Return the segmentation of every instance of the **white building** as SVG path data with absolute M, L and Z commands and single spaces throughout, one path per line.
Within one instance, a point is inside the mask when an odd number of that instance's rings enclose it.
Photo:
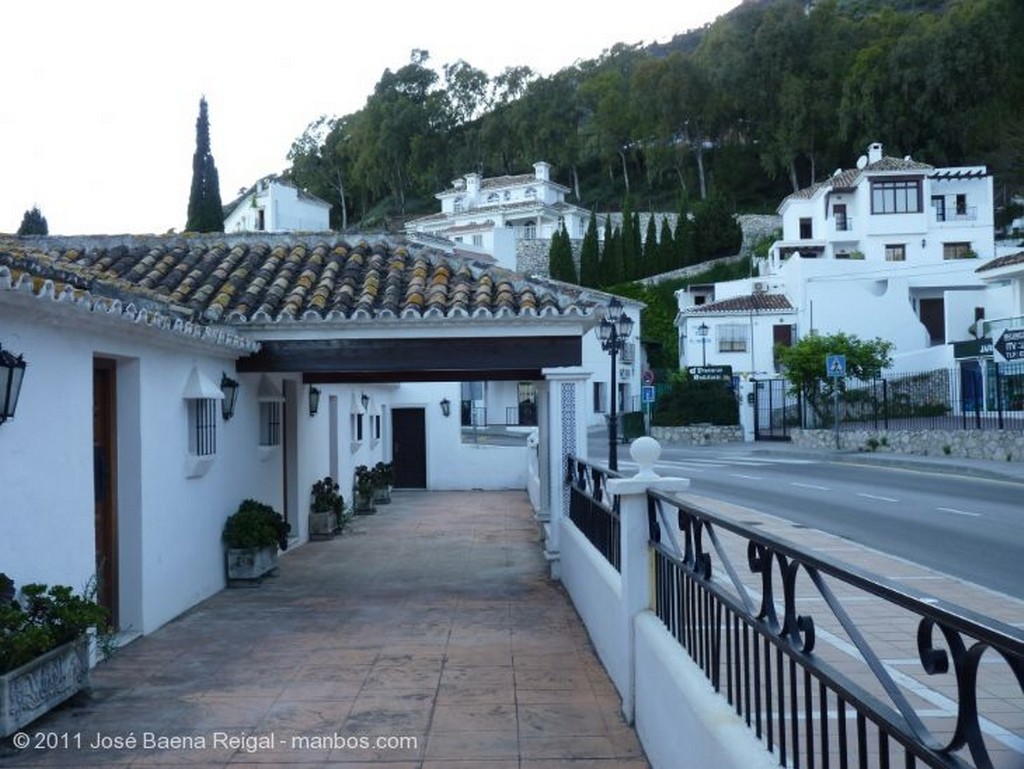
M 96 575 L 103 600 L 125 632 L 147 634 L 226 585 L 221 530 L 226 517 L 247 497 L 269 503 L 290 522 L 293 547 L 306 543 L 311 484 L 330 473 L 349 503 L 355 467 L 393 460 L 397 486 L 408 488 L 525 488 L 528 463 L 540 466 L 539 516 L 547 525 L 546 552 L 557 573 L 565 454 L 585 456 L 589 374 L 581 366 L 584 344 L 602 311 L 599 301 L 501 270 L 453 260 L 440 253 L 399 243 L 266 235 L 250 242 L 240 236 L 0 238 L 0 344 L 5 354 L 23 355 L 27 365 L 16 413 L 0 425 L 0 569 L 20 585 L 35 582 L 82 587 Z M 473 446 L 463 442 L 457 408 L 443 408 L 460 381 L 530 382 L 536 397 L 536 446 Z M 224 413 L 226 377 L 240 383 L 234 412 Z
M 572 239 L 582 239 L 589 222 L 589 211 L 564 201 L 569 188 L 550 180 L 551 165 L 545 162 L 536 162 L 533 174 L 515 175 L 483 178 L 479 173 L 470 173 L 453 181 L 451 187 L 435 195 L 441 202 L 441 212 L 411 220 L 405 224 L 406 233 L 413 238 L 423 235 L 445 238 L 467 251 L 494 256 L 499 264 L 509 269 L 516 269 L 516 240 L 549 240 L 563 224 Z
M 865 339 L 881 338 L 894 343 L 894 369 L 916 371 L 955 365 L 953 342 L 969 339 L 991 313 L 1007 314 L 1013 302 L 1007 283 L 984 280 L 979 268 L 995 256 L 992 179 L 984 166 L 938 168 L 907 158 L 886 157 L 876 142 L 852 169 L 838 171 L 829 179 L 788 196 L 777 209 L 783 220 L 783 233 L 758 268 L 758 276 L 677 293 L 681 365 L 730 365 L 742 379 L 779 377 L 773 354 L 774 346 L 789 344 L 814 331 L 823 334 L 843 332 Z
M 227 213 L 224 229 L 226 233 L 247 232 L 325 232 L 330 230 L 329 217 L 331 205 L 311 194 L 273 176 L 269 176 L 262 179 L 226 207 Z

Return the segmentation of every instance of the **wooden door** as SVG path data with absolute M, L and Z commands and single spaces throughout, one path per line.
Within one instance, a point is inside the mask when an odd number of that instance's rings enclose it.
M 425 410 L 421 408 L 397 408 L 392 410 L 392 454 L 395 477 L 394 487 L 399 488 L 426 488 L 426 451 Z
M 116 361 L 97 357 L 94 361 L 93 382 L 94 506 L 96 581 L 98 602 L 108 610 L 111 626 L 118 627 L 118 550 L 117 525 Z

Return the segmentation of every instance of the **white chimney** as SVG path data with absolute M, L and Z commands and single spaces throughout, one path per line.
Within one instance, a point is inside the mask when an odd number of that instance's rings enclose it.
M 550 174 L 551 164 L 541 161 L 534 163 L 535 175 L 536 179 L 544 181 L 550 181 Z
M 471 196 L 478 194 L 480 187 L 481 176 L 477 173 L 470 173 L 465 176 L 467 194 Z
M 883 156 L 883 144 L 876 142 L 869 145 L 868 150 L 868 162 L 871 164 L 875 163 L 881 160 Z

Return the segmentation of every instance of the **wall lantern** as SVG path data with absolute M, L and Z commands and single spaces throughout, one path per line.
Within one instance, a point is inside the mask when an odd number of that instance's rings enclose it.
M 224 395 L 222 402 L 222 415 L 224 420 L 228 421 L 233 417 L 239 386 L 238 381 L 227 376 L 226 373 L 222 373 L 222 379 L 219 387 Z
M 451 409 L 451 401 L 446 397 L 440 401 L 440 406 L 444 417 L 449 417 Z
M 320 389 L 314 386 L 310 386 L 308 396 L 308 408 L 310 417 L 315 416 L 318 412 L 321 393 Z
M 364 413 L 367 410 L 370 402 L 370 396 L 364 393 L 361 396 L 361 401 Z
M 0 424 L 14 417 L 21 389 L 26 363 L 21 355 L 16 355 L 4 350 L 0 347 Z

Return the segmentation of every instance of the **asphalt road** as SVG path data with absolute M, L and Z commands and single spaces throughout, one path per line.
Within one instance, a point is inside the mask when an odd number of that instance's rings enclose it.
M 665 447 L 656 469 L 660 475 L 691 478 L 691 492 L 751 508 L 824 531 L 1018 598 L 1024 598 L 1024 484 L 897 468 L 849 464 L 827 458 L 819 460 L 756 452 L 745 446 Z M 591 442 L 591 457 L 600 463 L 607 459 L 607 444 L 598 439 Z M 620 471 L 628 473 L 635 468 L 624 446 L 619 457 Z

